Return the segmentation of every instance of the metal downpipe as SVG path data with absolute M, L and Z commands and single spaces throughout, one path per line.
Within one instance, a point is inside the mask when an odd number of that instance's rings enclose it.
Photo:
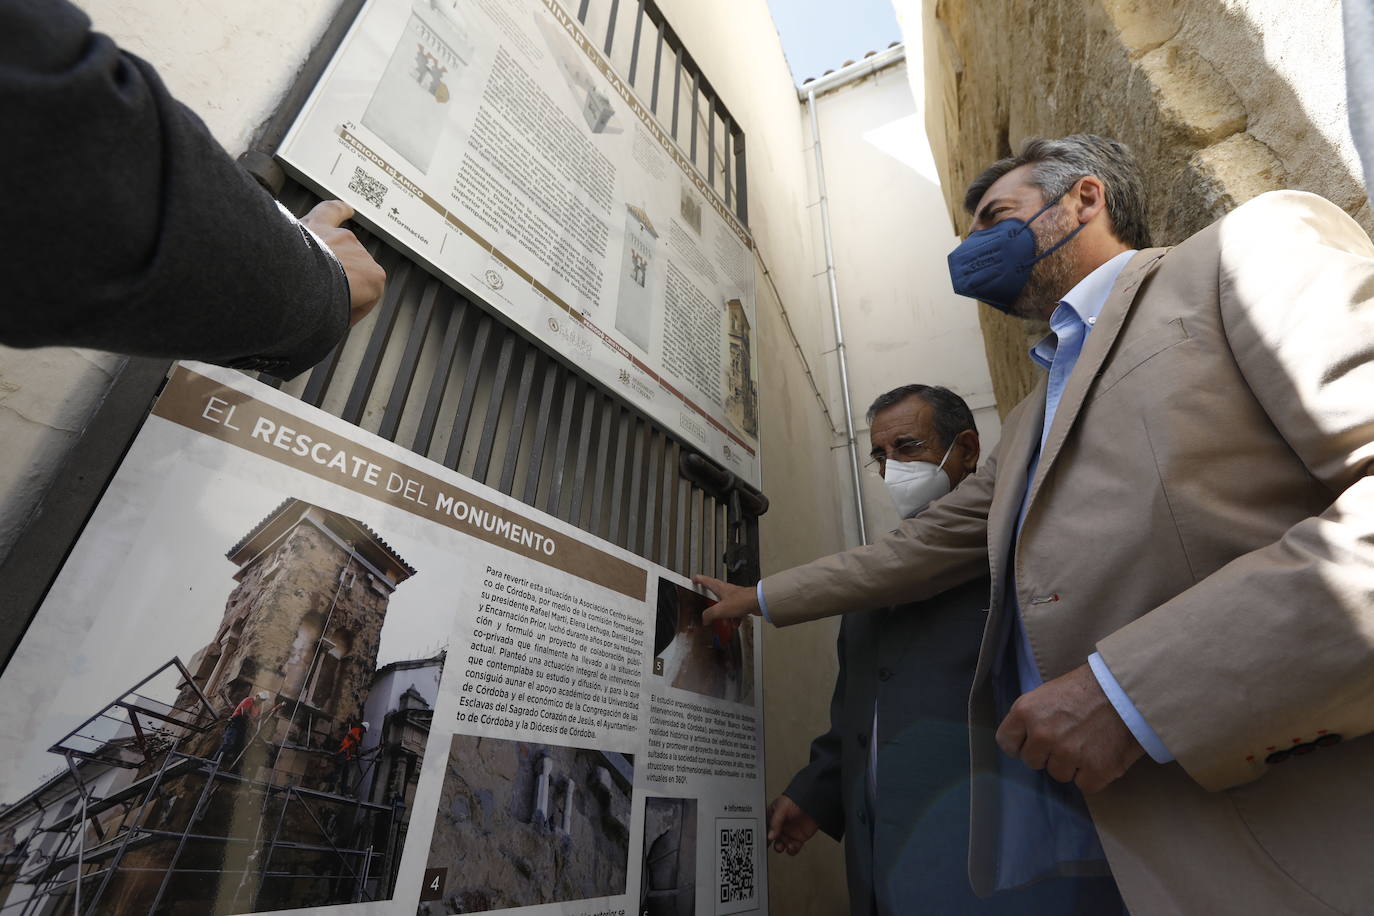
M 851 400 L 846 354 L 834 263 L 834 256 L 821 144 L 819 132 L 814 90 L 808 90 L 806 95 L 811 127 L 826 265 L 826 273 L 836 341 L 836 350 L 844 412 L 845 430 L 849 455 L 853 497 L 859 544 L 868 544 L 860 478 L 860 465 Z

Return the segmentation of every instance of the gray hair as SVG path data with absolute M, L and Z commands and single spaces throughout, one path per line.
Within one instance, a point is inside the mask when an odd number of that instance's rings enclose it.
M 973 414 L 964 399 L 947 388 L 920 384 L 908 384 L 883 393 L 876 398 L 866 413 L 866 420 L 870 425 L 877 414 L 912 397 L 919 397 L 933 408 L 935 430 L 940 439 L 940 447 L 948 448 L 958 434 L 966 430 L 976 430 Z
M 1091 134 L 1075 134 L 1061 139 L 1030 138 L 1025 141 L 1018 155 L 997 161 L 986 169 L 968 186 L 964 200 L 965 211 L 973 215 L 979 202 L 993 184 L 1010 171 L 1023 165 L 1032 165 L 1029 182 L 1041 190 L 1046 203 L 1056 200 L 1070 189 L 1080 178 L 1090 175 L 1097 177 L 1105 187 L 1107 211 L 1119 240 L 1139 250 L 1151 246 L 1141 172 L 1131 149 L 1119 141 Z

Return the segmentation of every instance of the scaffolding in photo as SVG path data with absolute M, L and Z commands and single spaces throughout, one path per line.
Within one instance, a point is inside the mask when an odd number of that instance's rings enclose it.
M 12 883 L 32 886 L 31 895 L 0 906 L 4 916 L 41 916 L 68 911 L 80 916 L 167 912 L 170 903 L 187 903 L 184 891 L 173 895 L 179 879 L 192 879 L 208 890 L 205 912 L 244 912 L 389 899 L 394 888 L 395 866 L 404 837 L 405 801 L 398 797 L 384 804 L 298 785 L 273 767 L 267 780 L 233 773 L 235 762 L 183 751 L 183 742 L 223 727 L 228 718 L 215 710 L 180 659 L 175 657 L 56 742 L 48 751 L 62 757 L 80 805 L 41 829 L 55 840 L 28 870 L 13 875 Z M 142 693 L 148 684 L 174 671 L 195 699 L 188 708 L 167 704 Z M 92 764 L 145 772 L 126 785 L 100 795 L 80 770 Z M 283 751 L 329 754 L 326 750 L 261 740 L 261 729 L 250 740 L 260 741 L 274 762 Z M 354 792 L 366 782 L 383 748 L 376 747 L 350 785 Z M 224 867 L 205 867 L 205 860 L 219 861 Z M 291 883 L 309 888 L 293 892 Z

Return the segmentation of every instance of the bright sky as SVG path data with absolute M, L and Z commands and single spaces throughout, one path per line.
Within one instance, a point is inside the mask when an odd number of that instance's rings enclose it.
M 859 60 L 867 51 L 884 49 L 892 42 L 901 40 L 901 35 L 890 0 L 768 0 L 794 80 L 798 85 L 809 77 L 820 77 L 827 69 L 838 69 L 845 60 Z

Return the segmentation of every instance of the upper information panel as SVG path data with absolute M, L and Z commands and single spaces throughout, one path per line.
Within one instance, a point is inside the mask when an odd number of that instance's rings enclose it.
M 754 270 L 750 235 L 558 0 L 374 0 L 366 5 L 284 142 L 278 155 L 304 181 L 355 206 L 359 217 L 467 292 L 500 312 L 685 440 L 757 487 L 759 475 Z

